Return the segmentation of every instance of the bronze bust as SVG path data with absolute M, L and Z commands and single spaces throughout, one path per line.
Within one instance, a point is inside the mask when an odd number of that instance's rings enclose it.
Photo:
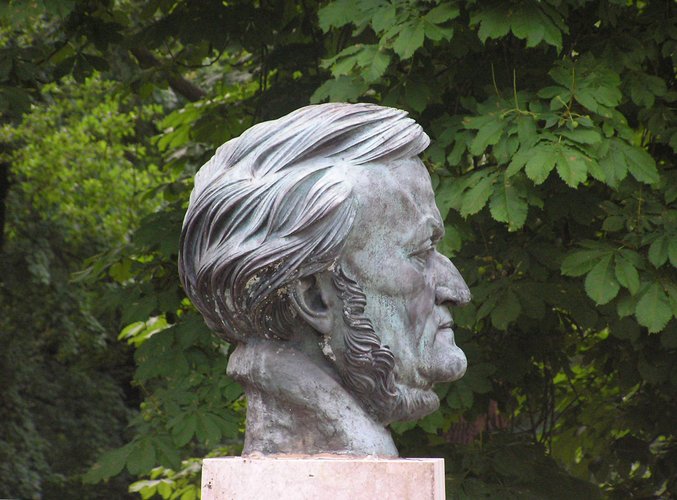
M 463 305 L 471 299 L 468 287 L 451 261 L 435 250 L 444 230 L 427 170 L 418 156 L 430 143 L 421 127 L 401 110 L 368 104 L 335 103 L 304 107 L 280 119 L 259 124 L 224 144 L 198 172 L 183 226 L 178 267 L 184 288 L 211 328 L 236 346 L 228 364 L 228 374 L 243 385 L 248 401 L 244 454 L 315 453 L 392 456 L 398 454 L 386 425 L 392 422 L 419 418 L 437 410 L 440 401 L 432 388 L 434 383 L 457 380 L 466 372 L 466 357 L 455 344 L 449 305 Z

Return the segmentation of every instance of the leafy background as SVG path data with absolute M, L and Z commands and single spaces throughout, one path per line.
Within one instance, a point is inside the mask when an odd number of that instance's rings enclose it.
M 459 382 L 439 387 L 442 408 L 424 419 L 391 426 L 403 456 L 445 456 L 449 498 L 672 498 L 677 496 L 677 362 L 677 171 L 676 68 L 677 6 L 671 1 L 568 0 L 460 1 L 351 0 L 317 1 L 13 0 L 0 7 L 0 349 L 0 496 L 31 498 L 196 498 L 199 494 L 199 456 L 237 454 L 243 443 L 245 404 L 240 387 L 224 375 L 230 346 L 212 336 L 179 287 L 176 266 L 177 240 L 194 173 L 216 147 L 259 121 L 275 118 L 312 101 L 367 101 L 407 109 L 434 140 L 425 155 L 447 231 L 440 250 L 452 257 L 473 290 L 473 304 L 455 311 L 458 341 L 469 357 L 469 373 Z

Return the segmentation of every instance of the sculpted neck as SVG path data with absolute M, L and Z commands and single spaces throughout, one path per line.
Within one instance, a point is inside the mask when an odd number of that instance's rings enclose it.
M 397 456 L 397 451 L 389 431 L 366 412 L 359 403 L 340 383 L 330 364 L 323 358 L 313 355 L 308 355 L 294 348 L 287 342 L 266 340 L 253 340 L 245 344 L 240 344 L 231 355 L 228 367 L 228 374 L 243 386 L 248 400 L 244 455 L 255 453 L 270 454 L 312 454 L 325 453 L 357 455 Z

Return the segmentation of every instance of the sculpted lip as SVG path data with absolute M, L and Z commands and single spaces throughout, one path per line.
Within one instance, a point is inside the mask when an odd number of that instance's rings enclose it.
M 452 328 L 454 323 L 451 319 L 443 323 L 440 323 L 436 331 L 434 337 L 435 342 L 439 335 L 445 336 L 450 335 L 452 343 L 454 343 L 454 333 Z

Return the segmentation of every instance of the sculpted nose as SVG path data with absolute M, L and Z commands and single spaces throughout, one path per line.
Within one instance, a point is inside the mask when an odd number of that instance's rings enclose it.
M 435 251 L 436 259 L 436 287 L 435 296 L 437 305 L 459 306 L 469 303 L 471 299 L 471 294 L 468 287 L 457 268 L 454 265 L 447 257 Z

